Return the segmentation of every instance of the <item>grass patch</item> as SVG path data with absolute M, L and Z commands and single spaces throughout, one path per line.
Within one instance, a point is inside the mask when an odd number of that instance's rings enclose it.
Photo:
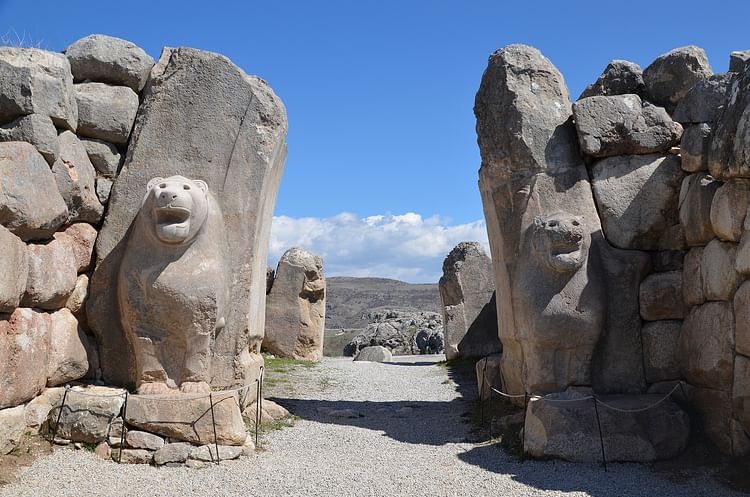
M 344 347 L 355 337 L 364 331 L 363 329 L 343 329 L 326 329 L 324 333 L 323 352 L 324 356 L 329 357 L 342 357 Z
M 280 419 L 269 422 L 261 423 L 260 429 L 260 433 L 264 434 L 280 430 L 286 428 L 293 427 L 300 418 L 297 416 L 291 414 Z
M 297 367 L 301 367 L 309 369 L 315 367 L 318 363 L 314 361 L 299 360 L 263 354 L 265 366 L 265 372 L 286 373 L 293 371 Z

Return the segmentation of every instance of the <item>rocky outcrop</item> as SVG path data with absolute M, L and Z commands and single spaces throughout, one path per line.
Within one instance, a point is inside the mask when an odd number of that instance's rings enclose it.
M 357 335 L 345 346 L 343 352 L 343 356 L 355 356 L 362 348 L 370 346 L 382 346 L 391 351 L 393 355 L 432 354 L 444 352 L 444 340 L 441 316 L 433 312 L 387 310 L 369 314 L 368 318 L 371 322 L 367 326 L 363 333 Z
M 325 325 L 325 307 L 326 285 L 323 270 L 323 261 L 321 257 L 299 248 L 293 248 L 286 251 L 280 258 L 266 302 L 266 315 L 265 334 L 262 345 L 264 350 L 278 356 L 317 361 L 323 358 L 323 344 Z
M 476 242 L 460 242 L 448 255 L 443 263 L 443 274 L 439 282 L 440 293 L 443 306 L 443 330 L 446 358 L 450 360 L 460 357 L 479 357 L 500 352 L 501 348 L 498 336 L 494 277 L 491 260 L 485 253 L 481 245 Z

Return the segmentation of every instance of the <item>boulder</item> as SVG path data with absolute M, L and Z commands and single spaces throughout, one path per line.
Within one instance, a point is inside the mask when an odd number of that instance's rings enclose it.
M 494 275 L 491 260 L 478 242 L 461 242 L 451 250 L 443 263 L 443 274 L 439 281 L 439 288 L 443 309 L 443 333 L 446 358 L 450 360 L 460 357 L 480 357 L 501 352 L 501 346 L 498 338 Z
M 378 362 L 392 362 L 392 355 L 389 349 L 382 346 L 369 346 L 361 349 L 353 360 L 355 361 Z
M 98 232 L 94 227 L 86 223 L 77 223 L 69 226 L 62 232 L 56 233 L 54 237 L 56 241 L 69 245 L 74 255 L 75 261 L 75 266 L 77 273 L 81 273 L 89 271 L 92 267 L 93 259 L 93 252 Z
M 50 342 L 47 369 L 47 386 L 51 387 L 61 385 L 82 378 L 87 374 L 89 367 L 87 352 L 84 343 L 87 339 L 77 320 L 69 309 L 65 308 L 50 314 L 51 325 L 49 338 Z
M 88 289 L 89 279 L 86 274 L 80 274 L 77 279 L 73 290 L 65 304 L 65 308 L 71 311 L 76 318 L 83 317 L 85 318 L 85 305 L 88 295 Z
M 267 399 L 263 399 L 260 414 L 261 424 L 265 424 L 280 420 L 290 415 L 289 411 L 281 405 Z M 242 414 L 246 424 L 252 429 L 256 425 L 257 409 L 257 403 L 254 401 L 245 408 Z
M 683 322 L 679 320 L 663 320 L 646 323 L 642 329 L 645 374 L 647 382 L 652 383 L 680 379 L 679 346 L 679 340 Z
M 40 395 L 33 398 L 25 407 L 24 414 L 26 426 L 34 433 L 46 432 L 48 427 L 47 420 L 50 412 L 55 406 L 59 406 L 64 392 L 64 387 L 58 387 L 54 388 L 46 388 Z
M 27 247 L 29 270 L 27 281 L 26 292 L 21 302 L 24 307 L 35 307 L 50 310 L 60 309 L 64 306 L 75 287 L 77 278 L 77 266 L 75 253 L 67 238 L 58 234 L 54 240 L 46 244 L 29 244 Z
M 17 308 L 10 314 L 0 314 L 0 408 L 16 406 L 29 400 L 41 392 L 46 384 L 51 322 L 48 314 L 25 308 Z
M 713 198 L 721 183 L 716 181 L 709 175 L 702 173 L 698 173 L 686 176 L 682 182 L 679 197 L 679 219 L 684 231 L 687 245 L 691 247 L 705 245 L 715 237 L 710 218 L 710 210 Z
M 701 264 L 701 277 L 703 284 L 703 294 L 707 300 L 731 300 L 734 293 L 742 281 L 742 277 L 735 268 L 735 261 L 737 250 L 737 245 L 729 242 L 724 242 L 714 239 L 705 247 Z
M 164 447 L 165 443 L 163 438 L 147 432 L 136 430 L 128 430 L 126 433 L 125 441 L 128 447 L 138 449 L 143 449 L 156 451 Z
M 120 315 L 116 295 L 112 290 L 118 275 L 129 228 L 140 209 L 148 183 L 152 178 L 179 175 L 206 183 L 211 194 L 216 200 L 224 221 L 225 235 L 214 240 L 217 247 L 226 252 L 226 278 L 230 285 L 228 299 L 232 304 L 225 318 L 225 327 L 212 343 L 211 382 L 214 387 L 230 387 L 251 383 L 258 377 L 262 359 L 260 352 L 265 320 L 266 265 L 271 223 L 276 195 L 286 156 L 286 113 L 282 104 L 265 82 L 256 77 L 248 76 L 222 55 L 186 48 L 166 48 L 142 94 L 143 99 L 128 151 L 127 158 L 113 187 L 106 220 L 97 241 L 97 267 L 92 278 L 87 311 L 89 324 L 97 336 L 105 381 L 119 383 L 135 383 L 133 351 L 126 341 L 121 322 L 113 317 Z
M 673 121 L 664 109 L 642 102 L 638 95 L 627 94 L 612 96 L 596 96 L 582 99 L 573 104 L 573 114 L 581 150 L 585 154 L 595 157 L 604 157 L 633 154 L 647 154 L 667 151 L 678 142 L 682 134 L 682 125 Z
M 708 436 L 711 441 L 718 446 L 721 451 L 727 454 L 733 454 L 734 440 L 732 426 L 732 391 L 717 390 L 712 388 L 704 388 L 697 387 L 689 389 L 689 404 L 694 407 L 698 414 L 697 419 L 697 427 Z
M 127 143 L 138 110 L 139 102 L 138 95 L 128 87 L 120 86 L 113 86 L 103 83 L 82 83 L 74 85 L 79 114 L 78 128 L 77 132 L 81 135 L 106 141 L 119 145 L 123 145 Z
M 78 40 L 66 48 L 64 52 L 70 63 L 71 71 L 76 82 L 88 81 L 94 81 L 127 86 L 136 92 L 140 92 L 146 83 L 154 61 L 146 52 L 131 42 L 122 39 L 100 34 L 93 34 Z
M 97 178 L 96 183 L 96 191 L 97 197 L 102 204 L 104 205 L 108 203 L 111 194 L 111 190 L 113 185 L 113 181 L 107 178 Z
M 119 151 L 113 144 L 93 138 L 80 138 L 82 143 L 92 164 L 99 174 L 108 178 L 112 178 L 116 176 L 122 161 L 122 157 Z
M 692 125 L 686 127 L 683 133 L 680 144 L 681 165 L 684 171 L 692 172 L 708 171 L 708 152 L 710 147 L 711 129 L 711 125 L 704 123 Z
M 229 460 L 236 459 L 244 452 L 242 447 L 221 445 L 218 446 L 218 459 L 217 458 L 217 451 L 215 445 L 201 445 L 203 446 L 192 447 L 189 454 L 190 459 L 207 462 L 214 462 L 218 460 Z
M 68 212 L 65 202 L 58 191 L 54 176 L 46 162 L 33 145 L 23 142 L 0 143 L 0 223 L 25 241 L 49 238 L 60 226 L 68 220 Z
M 153 461 L 154 453 L 148 450 L 142 449 L 131 449 L 121 448 L 116 450 L 111 450 L 111 456 L 112 460 L 125 464 L 151 464 Z
M 669 399 L 645 411 L 633 413 L 609 409 L 606 405 L 621 409 L 639 409 L 652 405 L 661 399 L 663 395 L 596 396 L 601 402 L 598 407 L 602 436 L 600 441 L 597 418 L 592 399 L 575 402 L 554 403 L 550 400 L 568 400 L 576 397 L 566 392 L 533 399 L 529 403 L 526 413 L 524 440 L 526 453 L 534 457 L 553 457 L 578 462 L 600 462 L 602 458 L 602 441 L 607 462 L 647 462 L 674 457 L 686 448 L 690 430 L 689 417 L 675 402 Z
M 211 402 L 208 396 L 197 397 L 186 394 L 175 393 L 166 395 L 135 395 L 129 397 L 126 418 L 127 423 L 143 430 L 169 438 L 198 444 L 214 443 L 214 426 L 212 422 Z M 213 399 L 216 436 L 220 444 L 241 445 L 245 442 L 246 434 L 236 393 L 213 392 Z
M 623 60 L 613 60 L 606 67 L 594 84 L 588 85 L 579 98 L 579 100 L 588 97 L 600 95 L 612 95 L 635 94 L 643 96 L 645 92 L 645 86 L 641 67 L 635 63 Z
M 263 349 L 277 356 L 305 360 L 320 361 L 323 356 L 323 344 L 325 325 L 325 281 L 322 258 L 312 253 L 299 248 L 291 248 L 284 253 L 279 261 L 272 288 L 266 299 L 266 315 L 265 334 L 262 344 Z
M 735 356 L 734 374 L 734 378 L 732 390 L 732 397 L 733 411 L 744 431 L 750 432 L 750 358 L 739 354 Z
M 646 277 L 640 285 L 639 299 L 640 305 L 640 315 L 646 321 L 668 320 L 675 319 L 683 319 L 688 310 L 683 301 L 682 276 L 681 270 L 661 273 L 655 273 Z
M 504 387 L 502 383 L 501 368 L 501 354 L 493 354 L 485 357 L 476 362 L 475 369 L 478 388 L 478 397 L 483 401 L 495 396 L 491 389 L 492 388 L 502 391 Z M 516 394 L 516 392 L 506 392 L 512 394 Z
M 703 258 L 703 247 L 694 247 L 688 251 L 685 257 L 682 279 L 683 300 L 686 305 L 699 305 L 705 302 L 705 296 L 703 292 L 703 283 L 701 275 L 701 266 Z
M 183 442 L 178 442 L 174 443 L 169 443 L 165 444 L 153 454 L 155 464 L 160 466 L 170 463 L 184 463 L 188 458 L 191 450 L 193 446 L 191 444 Z
M 98 443 L 106 440 L 110 434 L 114 419 L 119 415 L 125 399 L 125 390 L 105 387 L 95 386 L 91 387 L 74 387 L 68 390 L 64 405 L 60 402 L 49 413 L 47 421 L 52 432 L 56 429 L 56 436 L 76 442 L 91 443 Z
M 739 288 L 735 294 L 733 302 L 733 307 L 735 315 L 735 324 L 736 328 L 735 332 L 736 348 L 737 353 L 750 356 L 750 282 L 745 282 Z
M 681 368 L 684 378 L 693 385 L 717 390 L 730 391 L 733 379 L 734 347 L 734 331 L 735 321 L 731 302 L 710 302 L 693 308 L 684 321 L 679 343 L 679 352 Z
M 728 72 L 732 73 L 736 73 L 743 72 L 743 70 L 746 66 L 749 59 L 750 61 L 750 50 L 743 51 L 734 51 L 730 53 L 730 59 Z
M 24 417 L 24 406 L 17 406 L 17 407 L 6 409 L 0 409 L 0 456 L 8 454 L 19 446 L 27 430 Z
M 647 90 L 648 100 L 667 109 L 671 113 L 679 102 L 697 82 L 713 74 L 707 57 L 703 49 L 695 46 L 687 46 L 674 49 L 656 58 L 643 72 L 643 77 Z
M 737 247 L 735 265 L 735 269 L 742 275 L 746 277 L 750 274 L 750 232 L 746 230 L 742 234 L 740 241 Z
M 26 289 L 29 266 L 28 256 L 25 245 L 19 238 L 0 224 L 0 265 L 3 269 L 0 273 L 0 313 L 9 313 L 19 306 L 22 297 Z
M 750 201 L 750 179 L 734 179 L 727 182 L 717 189 L 711 204 L 710 218 L 713 230 L 717 237 L 722 240 L 735 242 L 739 241 L 742 234 L 747 211 Z
M 717 119 L 727 102 L 727 92 L 731 76 L 727 74 L 716 74 L 703 79 L 699 80 L 688 91 L 675 108 L 672 118 L 681 123 L 697 123 L 712 122 Z
M 746 161 L 750 153 L 750 145 L 748 121 L 748 114 L 750 106 L 750 71 L 745 70 L 732 76 L 728 94 L 728 101 L 721 115 L 713 126 L 710 149 L 708 155 L 708 168 L 711 175 L 715 178 L 721 180 L 732 178 L 750 178 L 750 162 Z
M 40 114 L 33 114 L 20 117 L 11 122 L 0 127 L 0 142 L 24 141 L 33 144 L 39 152 L 45 159 L 49 165 L 53 164 L 57 158 L 59 153 L 59 147 L 56 128 L 48 116 Z
M 51 167 L 59 190 L 68 208 L 70 215 L 70 220 L 74 222 L 79 221 L 97 223 L 101 220 L 104 210 L 95 193 L 95 186 L 96 172 L 88 157 L 85 149 L 75 134 L 68 131 L 59 134 L 60 152 L 60 157 Z
M 78 117 L 77 108 L 73 90 L 73 78 L 68 60 L 61 54 L 30 48 L 0 47 L 0 122 L 8 122 L 19 116 L 34 114 L 50 116 L 56 127 L 76 131 Z
M 616 247 L 627 249 L 653 250 L 660 248 L 660 240 L 667 230 L 679 222 L 678 202 L 681 182 L 684 176 L 678 158 L 674 156 L 644 155 L 632 155 L 606 158 L 595 163 L 592 169 L 592 188 L 601 216 L 602 226 L 608 241 Z

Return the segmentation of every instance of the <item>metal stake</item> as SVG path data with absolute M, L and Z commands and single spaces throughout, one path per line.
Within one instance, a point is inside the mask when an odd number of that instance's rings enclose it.
M 216 427 L 214 409 L 214 405 L 212 397 L 212 393 L 209 393 L 209 397 L 211 414 L 213 429 L 215 449 L 216 449 L 216 463 L 218 466 L 220 461 L 219 452 L 219 448 Z
M 526 391 L 524 394 L 524 414 L 522 430 L 522 451 L 521 458 L 524 459 L 525 457 L 525 452 L 526 418 L 526 414 L 528 406 L 528 394 Z
M 599 415 L 598 410 L 597 401 L 594 395 L 592 400 L 593 400 L 598 429 L 600 438 L 600 442 L 602 455 L 603 465 L 605 472 L 607 472 L 607 465 L 604 446 L 603 439 L 601 424 Z
M 54 443 L 56 438 L 63 409 L 65 404 L 67 395 L 70 387 L 66 384 L 64 391 L 64 393 L 60 407 L 52 436 L 52 443 Z
M 122 451 L 124 446 L 126 427 L 125 425 L 126 421 L 126 416 L 129 393 L 126 390 L 123 406 L 121 412 L 122 419 L 121 436 L 120 445 L 118 453 L 118 464 L 122 463 L 121 462 Z

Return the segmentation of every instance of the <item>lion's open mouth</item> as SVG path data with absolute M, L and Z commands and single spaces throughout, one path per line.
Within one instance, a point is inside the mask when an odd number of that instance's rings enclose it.
M 190 218 L 191 212 L 189 209 L 181 207 L 164 207 L 155 209 L 156 220 L 159 225 L 180 225 L 186 223 Z

